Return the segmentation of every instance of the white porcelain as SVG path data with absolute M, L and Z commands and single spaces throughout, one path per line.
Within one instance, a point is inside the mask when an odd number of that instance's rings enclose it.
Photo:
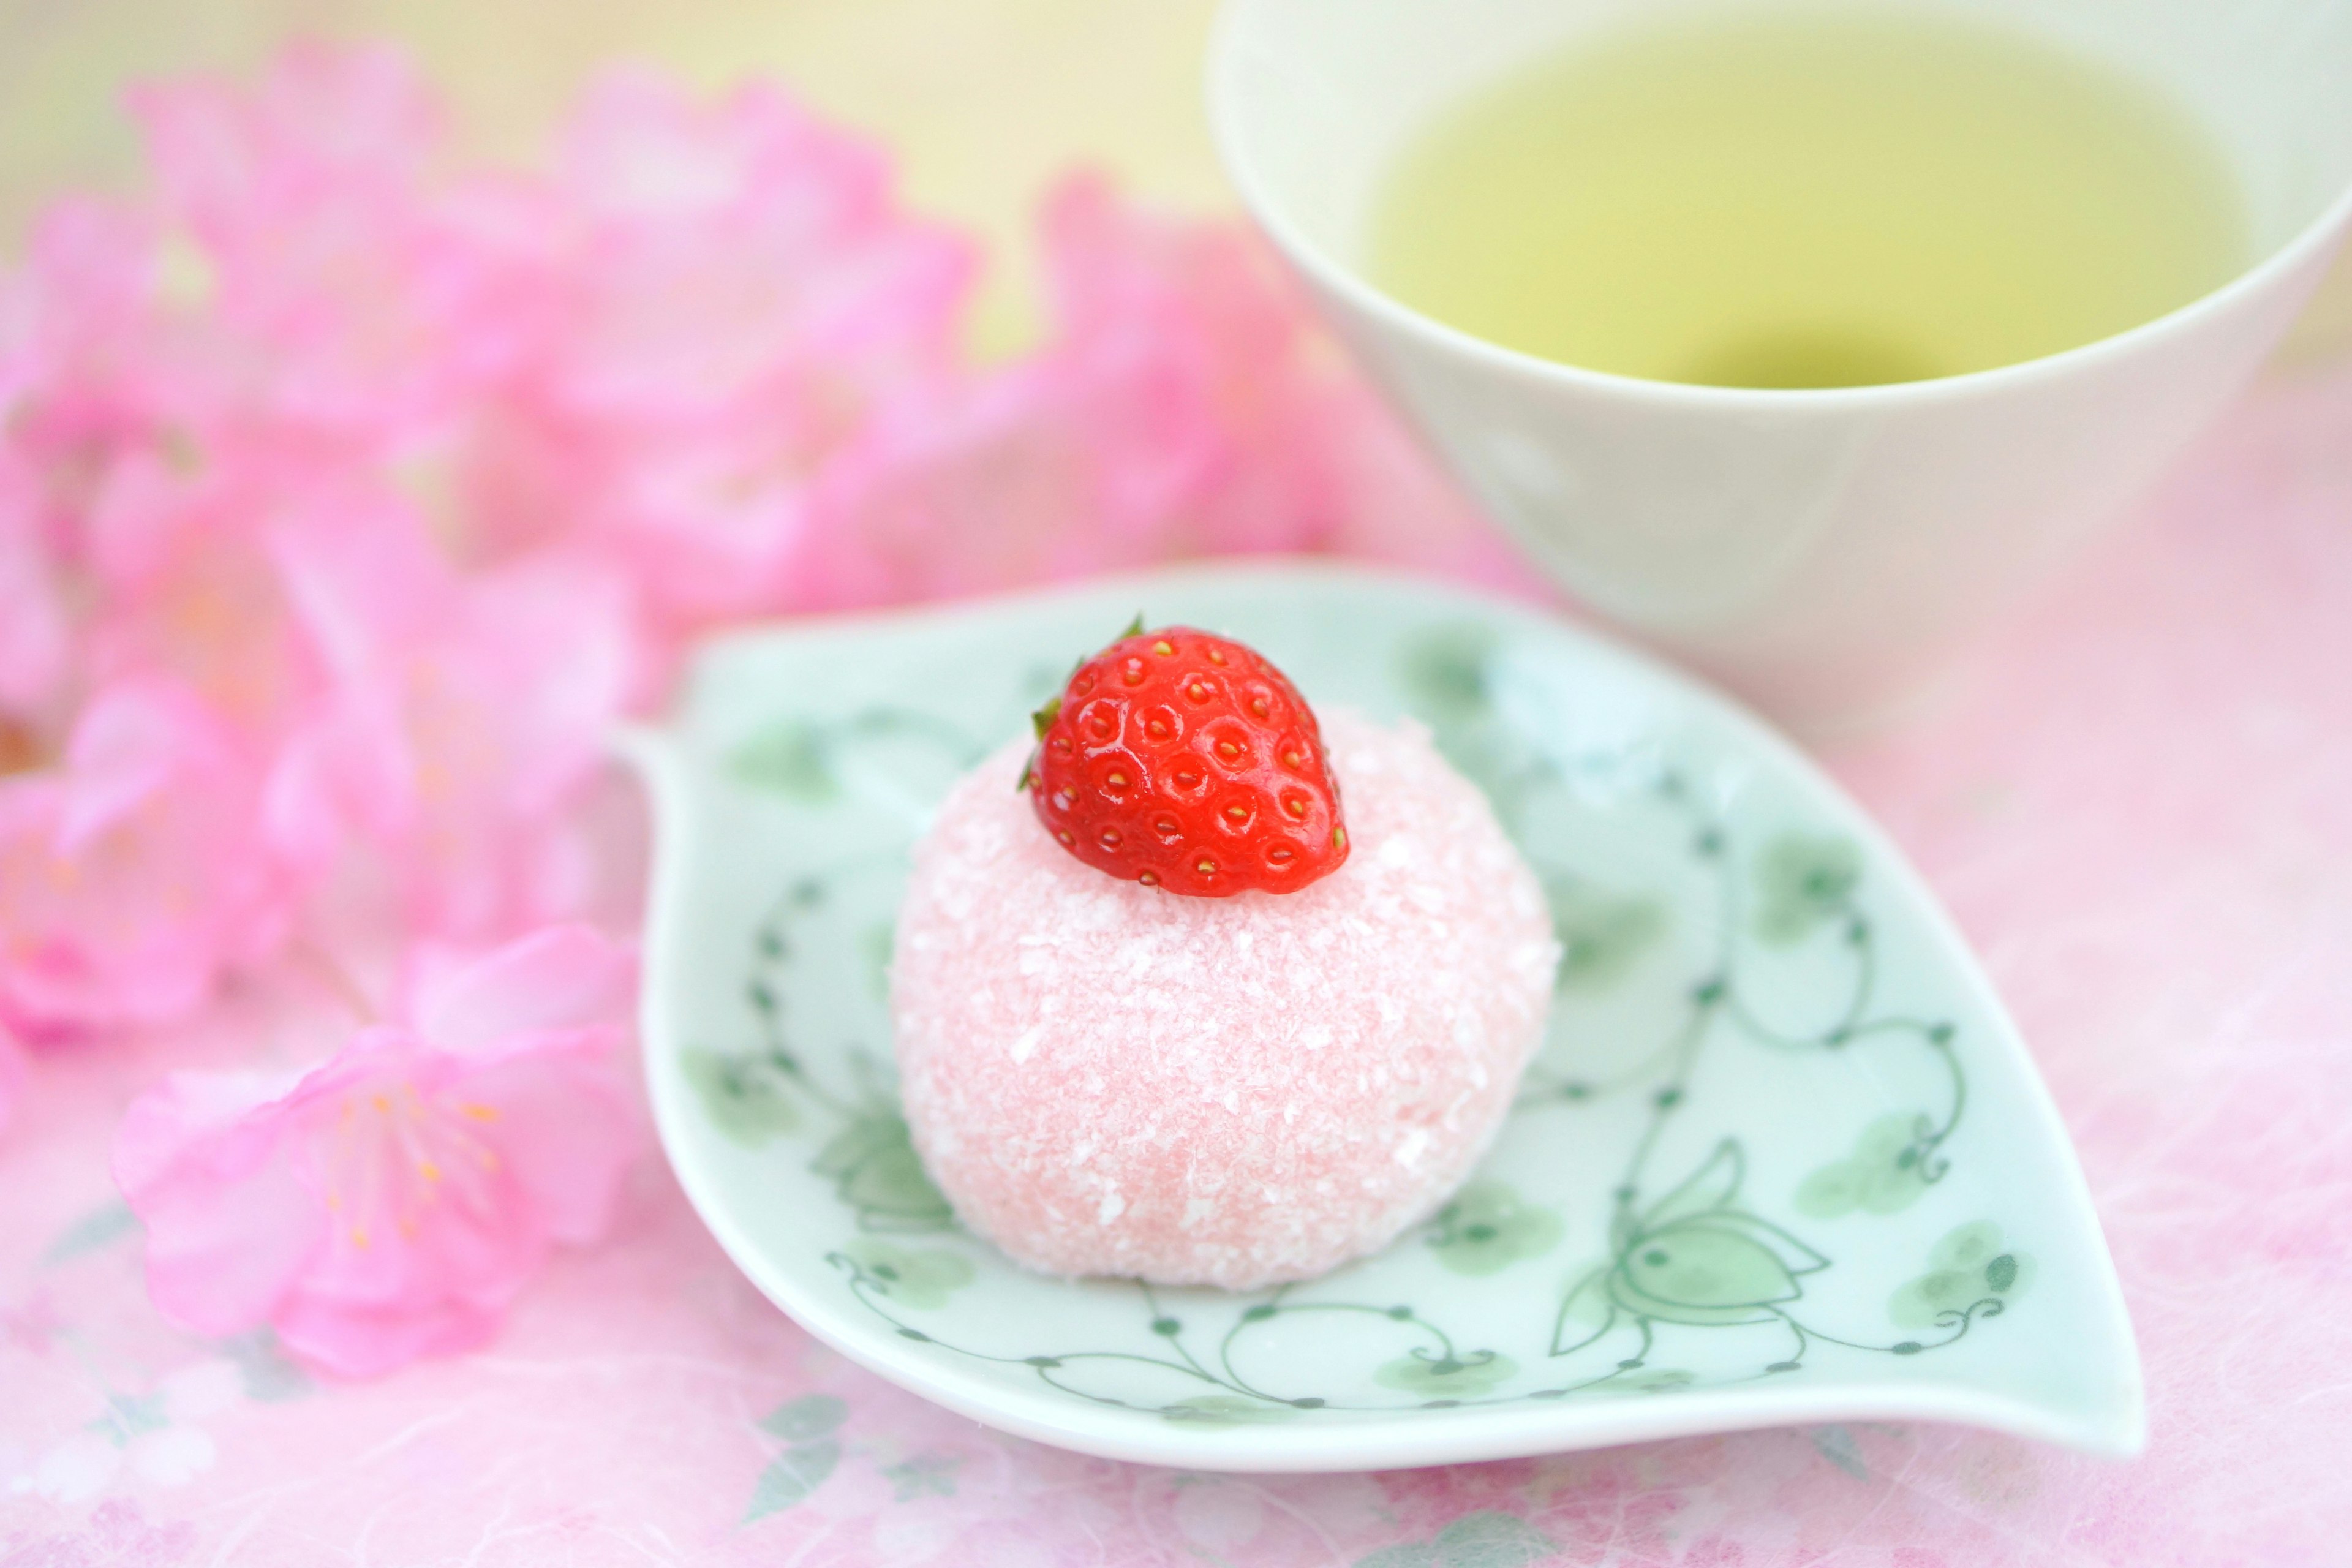
M 2260 261 L 2225 287 L 2161 319 L 2082 348 L 2012 366 L 1916 384 L 1813 391 L 1716 388 L 1643 381 L 1556 364 L 1485 342 L 1408 310 L 1369 286 L 1354 268 L 1370 197 L 1396 150 L 1430 115 L 1520 60 L 1593 28 L 1727 0 L 1227 0 L 1212 44 L 1207 89 L 1212 123 L 1232 181 L 1342 336 L 1480 500 L 1559 581 L 1601 612 L 1801 727 L 1822 729 L 1863 717 L 1909 694 L 1943 656 L 2074 550 L 2231 398 L 2289 325 L 2352 219 L 2352 0 L 1943 0 L 1937 10 L 1980 16 L 2105 58 L 2171 89 L 2204 122 L 2235 170 L 2246 197 Z M 1730 0 L 1741 11 L 1787 0 Z
M 1971 1423 L 2116 1454 L 2141 1442 L 2142 1382 L 2120 1291 L 2065 1131 L 1999 1002 L 1929 894 L 1852 803 L 1787 744 L 1716 696 L 1650 661 L 1523 608 L 1368 572 L 1295 567 L 1180 571 L 979 605 L 795 625 L 725 637 L 700 652 L 668 725 L 628 742 L 655 788 L 659 837 L 641 1008 L 647 1079 L 663 1144 L 691 1202 L 748 1278 L 804 1328 L 880 1374 L 991 1426 L 1091 1453 L 1202 1469 L 1308 1470 L 1437 1464 L 1796 1422 L 1916 1419 Z M 1546 883 L 1566 952 L 1549 1038 L 1494 1152 L 1450 1207 L 1377 1256 L 1300 1286 L 1244 1295 L 1035 1276 L 959 1226 L 910 1151 L 890 1071 L 887 954 L 909 842 L 959 771 L 1014 733 L 1070 667 L 1137 613 L 1236 633 L 1275 658 L 1316 704 L 1420 718 L 1488 797 Z

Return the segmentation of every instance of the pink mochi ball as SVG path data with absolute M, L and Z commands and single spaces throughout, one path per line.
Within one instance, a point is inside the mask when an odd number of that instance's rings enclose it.
M 1117 1276 L 1242 1289 L 1312 1277 L 1381 1247 L 1446 1200 L 1491 1144 L 1541 1037 L 1559 953 L 1539 886 L 1477 789 L 1444 762 L 1418 724 L 1388 729 L 1342 710 L 1324 724 L 1354 851 L 1345 867 L 1298 892 L 1194 899 L 1114 879 L 1076 860 L 1051 840 L 1015 786 L 1030 744 L 1008 744 L 956 785 L 919 847 L 898 926 L 891 998 L 905 1107 L 916 1151 L 962 1220 L 1021 1263 L 1054 1274 Z

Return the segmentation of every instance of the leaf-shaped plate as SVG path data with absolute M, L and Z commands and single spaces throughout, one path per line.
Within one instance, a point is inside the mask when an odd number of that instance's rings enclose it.
M 659 843 L 643 1007 L 647 1070 L 662 1139 L 689 1197 L 737 1264 L 785 1311 L 848 1356 L 962 1414 L 1042 1440 L 1118 1458 L 1210 1468 L 1310 1470 L 1434 1464 L 1783 1423 L 1906 1417 L 1978 1424 L 2115 1454 L 2137 1448 L 2143 1426 L 2140 1373 L 2116 1281 L 2063 1129 L 2012 1026 L 1929 893 L 1862 815 L 1801 755 L 1725 700 L 1638 656 L 1530 611 L 1416 582 L 1331 566 L 1181 570 L 975 606 L 812 623 L 722 638 L 699 654 L 668 729 L 628 740 L 657 795 Z M 1318 704 L 1420 718 L 1489 796 L 1548 886 L 1565 951 L 1549 1041 L 1492 1157 L 1448 1207 L 1379 1256 L 1307 1284 L 1248 1296 L 1036 1277 L 961 1228 L 914 1159 L 894 1100 L 886 999 L 889 935 L 908 847 L 952 777 L 1022 726 L 1078 654 L 1107 640 L 1137 611 L 1235 634 L 1265 650 Z

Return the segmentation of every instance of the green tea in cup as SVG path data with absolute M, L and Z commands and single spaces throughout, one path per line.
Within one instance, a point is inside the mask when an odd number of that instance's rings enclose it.
M 1981 23 L 1891 7 L 1871 11 L 1717 13 L 1605 32 L 1526 64 L 1433 118 L 1403 145 L 1372 205 L 1364 263 L 1368 279 L 1402 303 L 1479 338 L 1571 366 L 1652 380 L 1757 388 L 1855 387 L 1953 375 L 2051 355 L 2152 321 L 2209 292 L 2248 265 L 2252 245 L 2244 205 L 2221 153 L 2184 108 L 2114 66 Z

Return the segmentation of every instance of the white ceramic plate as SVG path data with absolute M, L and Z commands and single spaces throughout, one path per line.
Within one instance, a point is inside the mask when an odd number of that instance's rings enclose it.
M 625 742 L 654 784 L 660 832 L 642 1023 L 659 1134 L 693 1204 L 746 1275 L 806 1329 L 879 1373 L 976 1419 L 1046 1442 L 1122 1458 L 1212 1469 L 1311 1470 L 1427 1465 L 1780 1424 L 1895 1417 L 1966 1422 L 2120 1455 L 2141 1443 L 2144 1406 L 2130 1326 L 2076 1162 L 2026 1052 L 1976 965 L 1924 888 L 1863 815 L 1798 753 L 1725 700 L 1633 654 L 1529 611 L 1392 576 L 1307 565 L 1179 571 L 974 606 L 807 624 L 723 638 L 700 653 L 669 726 Z M 953 776 L 1022 726 L 1077 657 L 1108 641 L 1136 612 L 1241 636 L 1278 662 L 1315 703 L 1420 717 L 1491 797 L 1550 889 L 1566 952 L 1550 1040 L 1493 1156 L 1449 1209 L 1379 1256 L 1310 1283 L 1247 1296 L 1036 1277 L 961 1228 L 920 1173 L 895 1107 L 885 993 L 889 935 L 908 847 Z

